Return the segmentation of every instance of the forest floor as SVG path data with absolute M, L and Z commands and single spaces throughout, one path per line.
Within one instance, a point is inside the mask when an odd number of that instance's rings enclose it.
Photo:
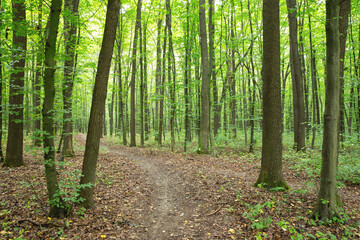
M 258 176 L 260 159 L 258 155 L 243 153 L 226 155 L 216 158 L 206 155 L 199 155 L 192 153 L 172 153 L 165 149 L 135 148 L 120 146 L 111 138 L 102 139 L 97 171 L 97 183 L 95 191 L 96 207 L 87 210 L 74 206 L 72 215 L 65 219 L 52 219 L 47 217 L 48 206 L 41 150 L 27 151 L 25 158 L 26 166 L 14 169 L 2 168 L 0 172 L 0 239 L 225 239 L 360 239 L 360 187 L 346 183 L 339 190 L 344 203 L 342 219 L 335 219 L 325 224 L 311 218 L 311 213 L 315 204 L 318 190 L 318 178 L 310 178 L 303 169 L 294 169 L 291 162 L 284 161 L 284 176 L 291 189 L 285 192 L 277 191 L 270 191 L 252 186 Z M 67 164 L 59 173 L 60 184 L 64 190 L 63 198 L 68 197 L 69 201 L 74 200 L 71 190 L 76 188 L 83 158 L 85 139 L 85 135 L 75 136 L 76 156 L 66 159 Z

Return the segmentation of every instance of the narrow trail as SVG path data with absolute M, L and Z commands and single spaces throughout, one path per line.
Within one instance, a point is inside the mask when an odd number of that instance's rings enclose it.
M 145 239 L 180 239 L 187 234 L 184 230 L 183 224 L 189 219 L 197 216 L 196 213 L 197 208 L 195 203 L 187 200 L 188 196 L 186 193 L 186 184 L 176 172 L 175 170 L 168 167 L 164 161 L 155 157 L 145 157 L 135 149 L 119 148 L 101 143 L 102 146 L 107 148 L 107 150 L 121 158 L 126 158 L 136 163 L 145 173 L 148 180 L 149 187 L 153 190 L 150 197 L 151 201 L 150 211 L 145 213 L 142 225 L 147 229 L 147 235 Z M 81 135 L 81 140 L 85 145 L 86 139 L 86 135 Z
M 153 203 L 152 207 L 153 211 L 146 214 L 149 226 L 148 227 L 148 239 L 164 239 L 175 238 L 183 235 L 182 223 L 191 213 L 194 208 L 187 204 L 185 194 L 185 184 L 177 174 L 172 170 L 166 168 L 161 162 L 154 158 L 144 158 L 131 152 L 111 149 L 111 151 L 115 151 L 120 156 L 125 157 L 134 161 L 146 172 L 150 184 L 154 190 L 151 197 Z

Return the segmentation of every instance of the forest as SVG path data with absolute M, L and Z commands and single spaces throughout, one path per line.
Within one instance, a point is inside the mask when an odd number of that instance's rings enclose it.
M 328 239 L 360 239 L 360 0 L 235 0 L 223 1 L 207 0 L 45 0 L 0 0 L 0 239 Z

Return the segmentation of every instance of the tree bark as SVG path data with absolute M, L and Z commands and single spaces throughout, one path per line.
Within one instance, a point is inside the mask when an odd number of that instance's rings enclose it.
M 59 196 L 56 196 L 60 190 L 58 184 L 55 157 L 54 134 L 54 108 L 55 86 L 55 68 L 56 64 L 55 60 L 56 48 L 56 44 L 62 1 L 60 0 L 53 0 L 52 2 L 48 25 L 48 34 L 45 46 L 45 59 L 44 63 L 45 67 L 44 82 L 44 87 L 45 93 L 43 107 L 43 112 L 44 150 L 45 154 L 44 155 L 45 169 L 46 181 L 50 204 L 50 209 L 49 216 L 63 218 L 68 214 L 68 208 Z
M 25 71 L 25 66 L 27 38 L 26 33 L 26 19 L 25 0 L 12 0 L 13 14 L 13 33 L 12 60 L 13 64 L 12 67 L 13 71 L 10 77 L 9 106 L 9 118 L 8 129 L 7 146 L 4 166 L 12 167 L 16 167 L 24 165 L 23 158 L 23 114 L 24 92 L 23 94 Z
M 261 169 L 260 174 L 254 186 L 259 186 L 259 184 L 269 189 L 277 187 L 288 189 L 288 187 L 283 177 L 282 168 L 282 132 L 281 109 L 281 90 L 280 67 L 280 32 L 279 9 L 279 0 L 268 0 L 263 2 L 263 67 L 262 71 L 263 83 L 263 125 Z
M 185 40 L 186 38 L 185 47 L 185 56 L 184 87 L 185 109 L 185 118 L 184 122 L 185 128 L 184 151 L 185 153 L 187 150 L 187 145 L 191 140 L 191 97 L 190 93 L 191 87 L 190 83 L 191 81 L 191 49 L 190 30 L 189 9 L 189 0 L 187 0 L 186 7 L 187 14 L 186 21 L 186 31 Z
M 135 147 L 136 145 L 136 120 L 135 116 L 136 110 L 135 102 L 136 82 L 136 69 L 137 71 L 136 64 L 137 46 L 139 27 L 140 29 L 141 23 L 141 12 L 142 0 L 138 0 L 137 7 L 137 12 L 136 23 L 134 32 L 134 36 L 132 54 L 132 62 L 131 83 L 131 109 L 130 130 L 130 147 Z
M 220 123 L 221 113 L 221 107 L 218 102 L 218 91 L 216 79 L 215 62 L 215 48 L 214 44 L 215 26 L 213 18 L 215 7 L 214 0 L 209 0 L 209 27 L 208 25 L 209 33 L 209 65 L 211 73 L 211 80 L 213 91 L 213 110 L 214 116 L 213 129 L 215 137 L 217 135 L 221 125 Z
M 42 2 L 43 1 L 39 0 L 38 9 L 38 24 L 37 28 L 38 28 L 39 39 L 37 43 L 38 49 L 36 59 L 36 70 L 34 82 L 33 93 L 33 103 L 35 115 L 34 120 L 33 141 L 35 146 L 40 146 L 42 141 L 41 140 L 41 111 L 40 113 L 41 105 L 40 97 L 41 91 L 41 84 L 42 68 L 44 56 L 44 38 L 42 28 Z
M 4 162 L 4 156 L 2 147 L 3 125 L 3 109 L 2 104 L 3 100 L 3 77 L 2 68 L 3 70 L 2 63 L 2 52 L 0 52 L 0 163 Z M 1 50 L 2 36 L 2 20 L 0 20 L 0 48 Z M 3 11 L 1 3 L 1 0 L 0 1 L 0 9 L 1 13 Z
M 162 19 L 160 18 L 158 19 L 157 28 L 157 41 L 156 62 L 156 71 L 155 76 L 156 92 L 155 113 L 154 125 L 154 129 L 157 134 L 155 138 L 157 138 L 155 140 L 159 142 L 159 134 L 160 118 L 159 119 L 160 112 L 159 114 L 160 108 L 159 109 L 160 102 L 160 98 L 161 78 L 162 68 L 161 70 L 162 65 L 161 58 L 161 37 Z
M 65 16 L 64 19 L 65 45 L 65 56 L 64 71 L 63 94 L 64 113 L 63 116 L 63 138 L 62 161 L 66 157 L 74 155 L 73 142 L 73 131 L 72 108 L 72 100 L 71 98 L 73 89 L 74 81 L 74 74 L 75 56 L 77 41 L 77 23 L 79 0 L 65 0 L 64 5 L 65 11 L 71 16 Z
M 324 117 L 324 129 L 322 155 L 322 165 L 320 179 L 320 190 L 318 196 L 317 204 L 314 212 L 318 214 L 321 220 L 325 220 L 333 217 L 334 216 L 338 216 L 337 204 L 338 206 L 336 177 L 337 173 L 338 147 L 338 130 L 340 106 L 339 102 L 340 94 L 340 47 L 339 24 L 339 9 L 340 7 L 339 0 L 326 0 L 326 67 L 327 71 L 326 82 L 325 110 Z
M 109 0 L 107 8 L 105 27 L 103 38 L 102 46 L 100 51 L 94 89 L 93 94 L 88 131 L 82 169 L 82 176 L 80 180 L 81 185 L 90 185 L 80 190 L 80 195 L 84 200 L 81 205 L 88 208 L 95 204 L 93 196 L 93 191 L 95 182 L 97 161 L 99 149 L 100 138 L 105 108 L 105 104 L 107 92 L 108 79 L 116 34 L 117 27 L 119 18 L 120 2 L 119 0 Z
M 201 96 L 201 108 L 200 131 L 199 152 L 205 154 L 209 153 L 210 116 L 210 95 L 209 80 L 210 74 L 208 53 L 208 49 L 206 27 L 206 23 L 205 18 L 206 20 L 205 9 L 205 0 L 199 0 L 199 13 L 200 35 L 201 61 L 202 67 L 202 73 Z
M 340 136 L 339 137 L 339 142 L 343 142 L 345 138 L 345 113 L 344 90 L 344 69 L 345 53 L 348 24 L 348 19 L 351 9 L 351 0 L 340 0 L 340 8 L 339 17 L 340 15 L 339 23 L 340 45 L 340 72 L 339 70 L 340 78 L 340 113 L 339 132 Z
M 289 27 L 290 49 L 291 74 L 293 87 L 293 98 L 294 120 L 294 140 L 296 147 L 297 151 L 303 150 L 305 147 L 305 115 L 304 100 L 303 81 L 303 77 L 302 73 L 301 68 L 300 58 L 298 50 L 297 29 L 297 13 L 296 0 L 287 0 Z

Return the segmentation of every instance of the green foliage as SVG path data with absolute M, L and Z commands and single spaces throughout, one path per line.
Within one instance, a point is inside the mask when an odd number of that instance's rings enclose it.
M 80 190 L 87 187 L 93 187 L 93 184 L 89 183 L 85 184 L 79 184 L 78 181 L 81 175 L 81 171 L 77 169 L 78 170 L 72 171 L 68 171 L 64 170 L 64 166 L 71 163 L 61 162 L 60 167 L 61 177 L 59 180 L 59 191 L 54 195 L 52 200 L 50 200 L 50 205 L 53 206 L 60 207 L 66 209 L 67 213 L 70 214 L 72 208 L 76 205 L 78 205 L 85 200 L 80 196 Z M 83 210 L 78 210 L 81 211 Z
M 242 217 L 243 216 L 251 221 L 251 227 L 254 229 L 261 229 L 268 228 L 272 222 L 272 218 L 263 216 L 264 214 L 264 210 L 267 209 L 265 208 L 270 209 L 274 206 L 272 202 L 266 202 L 262 204 L 257 204 L 253 206 L 247 203 L 244 204 L 248 207 L 247 212 L 243 213 Z

